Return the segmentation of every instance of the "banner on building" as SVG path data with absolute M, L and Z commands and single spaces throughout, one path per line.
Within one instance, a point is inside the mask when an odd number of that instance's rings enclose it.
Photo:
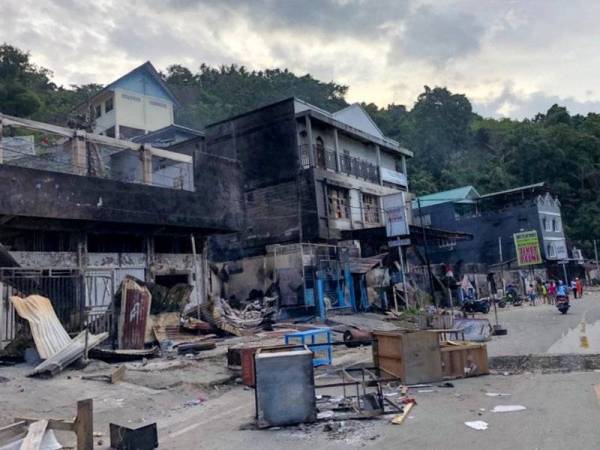
M 399 193 L 388 195 L 382 197 L 384 214 L 386 225 L 386 233 L 387 237 L 408 236 L 409 232 L 407 220 L 405 193 L 400 191 Z
M 540 264 L 542 263 L 539 241 L 537 231 L 533 230 L 524 232 L 516 233 L 513 235 L 514 239 L 518 265 L 521 266 L 526 266 Z

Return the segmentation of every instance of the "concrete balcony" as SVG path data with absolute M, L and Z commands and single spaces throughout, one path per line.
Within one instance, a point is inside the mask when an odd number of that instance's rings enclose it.
M 328 170 L 374 183 L 380 184 L 379 170 L 378 166 L 367 160 L 345 154 L 336 154 L 333 148 L 313 145 L 311 150 L 310 144 L 304 144 L 299 146 L 301 164 L 303 168 L 315 167 Z

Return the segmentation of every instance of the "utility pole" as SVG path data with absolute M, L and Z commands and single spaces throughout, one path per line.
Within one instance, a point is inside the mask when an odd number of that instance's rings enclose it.
M 596 239 L 593 240 L 595 256 L 596 274 L 596 278 L 599 278 L 600 276 L 599 264 L 598 257 L 597 243 Z
M 502 288 L 502 292 L 504 296 L 505 293 L 505 288 L 506 290 L 505 282 L 503 274 L 503 261 L 502 240 L 502 236 L 498 237 L 499 257 L 500 269 Z
M 422 234 L 424 245 L 425 258 L 427 267 L 431 295 L 434 306 L 438 307 L 435 297 L 434 290 L 433 277 L 429 258 L 428 249 L 425 226 L 423 224 L 423 219 L 421 207 L 421 202 L 419 197 L 417 197 L 417 202 L 420 220 L 421 230 L 422 228 Z

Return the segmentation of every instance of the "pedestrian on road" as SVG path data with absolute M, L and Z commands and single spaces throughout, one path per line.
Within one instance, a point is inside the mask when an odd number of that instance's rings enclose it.
M 527 290 L 527 295 L 532 306 L 535 306 L 536 292 L 532 284 L 530 284 Z
M 577 294 L 579 298 L 582 298 L 583 292 L 583 285 L 582 280 L 580 280 L 577 276 L 576 281 L 576 288 Z
M 571 289 L 573 293 L 573 298 L 576 299 L 577 297 L 577 292 L 576 281 L 574 280 L 572 280 L 570 284 Z
M 548 283 L 547 281 L 542 283 L 542 297 L 543 301 L 545 304 L 549 304 L 548 289 Z
M 535 287 L 536 293 L 536 298 L 540 300 L 541 302 L 544 298 L 544 293 L 543 284 L 541 280 L 542 279 L 538 279 L 537 278 Z
M 556 284 L 554 280 L 551 280 L 548 287 L 548 297 L 550 304 L 554 304 L 556 299 L 557 289 L 557 288 Z

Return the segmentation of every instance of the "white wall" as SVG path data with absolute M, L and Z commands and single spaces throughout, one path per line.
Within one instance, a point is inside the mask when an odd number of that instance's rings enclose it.
M 117 112 L 117 123 L 124 126 L 141 129 L 147 131 L 153 131 L 164 127 L 173 124 L 173 107 L 172 103 L 165 100 L 121 89 L 115 89 L 115 108 Z

